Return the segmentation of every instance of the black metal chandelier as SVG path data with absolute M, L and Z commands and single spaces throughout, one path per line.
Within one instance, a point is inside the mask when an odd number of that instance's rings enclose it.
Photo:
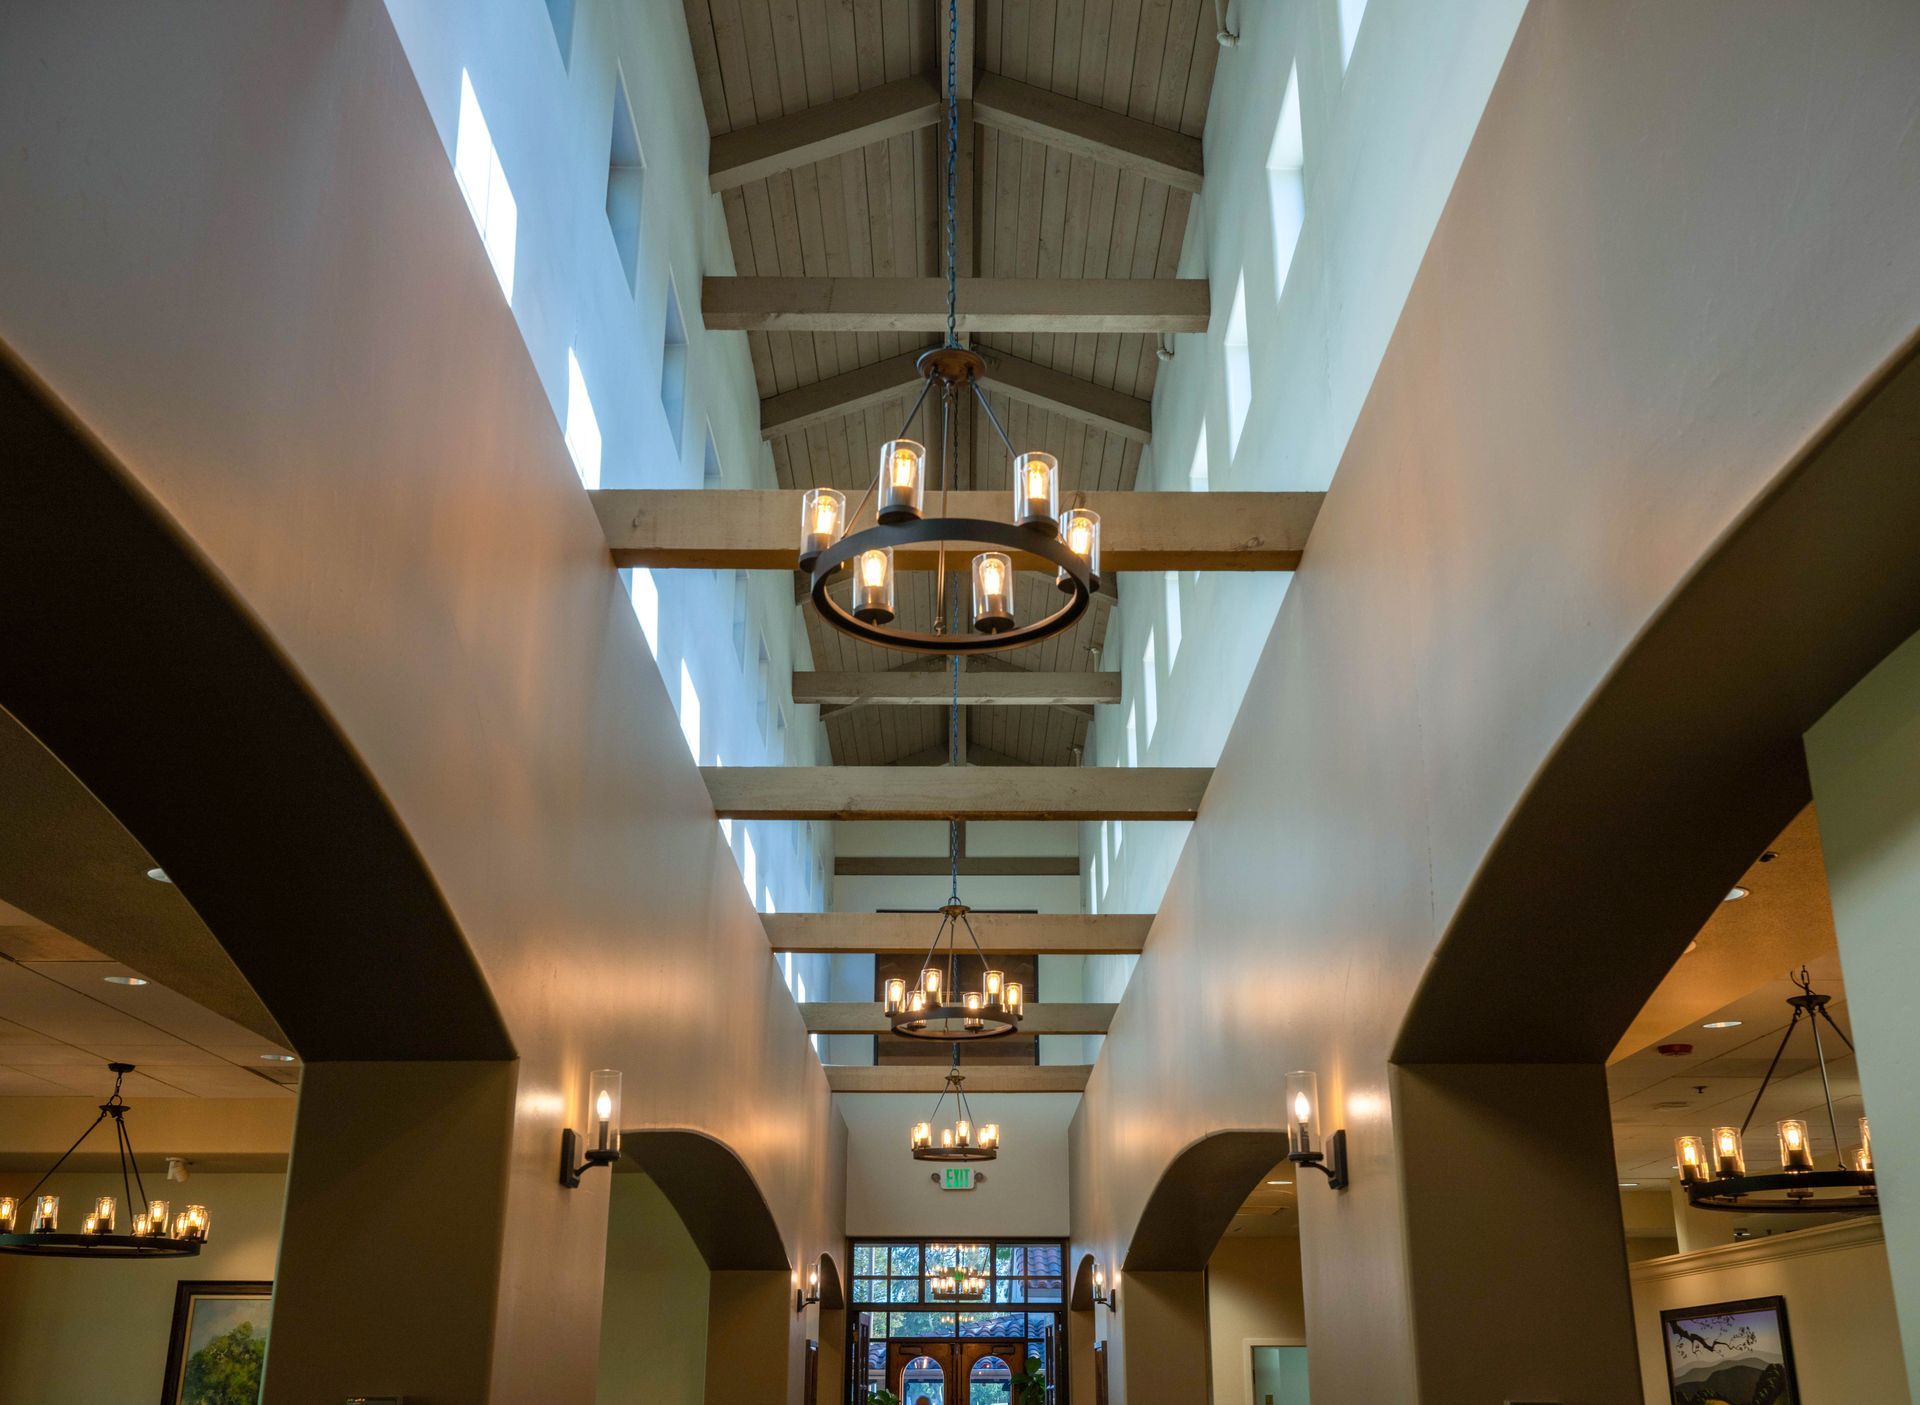
M 883 1010 L 894 1033 L 908 1038 L 955 1043 L 957 1058 L 959 1042 L 1001 1037 L 1015 1032 L 1025 1015 L 1023 983 L 1007 980 L 1005 971 L 991 966 L 970 924 L 970 908 L 959 899 L 959 831 L 957 821 L 949 820 L 950 898 L 940 909 L 941 919 L 912 990 L 901 977 L 888 978 L 883 988 Z M 959 937 L 963 929 L 980 964 L 980 985 L 977 990 L 959 991 Z M 958 698 L 959 657 L 951 659 L 953 691 L 949 711 L 949 762 L 959 767 Z
M 1879 1212 L 1868 1119 L 1858 1118 L 1859 1144 L 1842 1149 L 1820 1029 L 1822 1019 L 1852 1052 L 1853 1046 L 1826 1009 L 1832 997 L 1812 991 L 1806 968 L 1793 978 L 1801 993 L 1787 999 L 1795 1012 L 1742 1125 L 1715 1127 L 1707 1140 L 1691 1135 L 1675 1139 L 1676 1162 L 1689 1203 L 1696 1209 L 1753 1213 L 1862 1214 Z M 1793 1034 L 1804 1018 L 1812 1032 L 1828 1119 L 1836 1150 L 1836 1165 L 1822 1169 L 1815 1164 L 1805 1120 L 1785 1117 L 1776 1123 L 1780 1171 L 1748 1173 L 1743 1139 Z
M 929 1119 L 915 1124 L 910 1132 L 913 1159 L 938 1162 L 982 1162 L 996 1159 L 1000 1140 L 1000 1129 L 997 1123 L 976 1124 L 964 1091 L 964 1078 L 959 1065 L 959 1046 L 955 1044 L 953 1064 L 946 1076 L 944 1086 Z M 934 1127 L 950 1094 L 956 1103 L 954 1123 L 939 1130 L 937 1142 Z
M 979 1259 L 982 1255 L 982 1246 L 961 1244 L 955 1246 L 956 1263 L 951 1266 L 930 1269 L 928 1275 L 928 1292 L 930 1297 L 943 1301 L 978 1301 L 986 1298 L 989 1284 L 986 1272 L 967 1267 L 963 1261 Z
M 803 495 L 799 568 L 810 573 L 810 597 L 817 612 L 831 626 L 859 640 L 906 651 L 933 654 L 983 653 L 1031 645 L 1065 631 L 1083 615 L 1099 586 L 1099 514 L 1081 506 L 1059 511 L 1059 461 L 1044 451 L 1016 451 L 980 386 L 985 360 L 957 340 L 956 176 L 959 112 L 954 54 L 957 50 L 957 0 L 951 0 L 947 89 L 947 326 L 945 343 L 919 357 L 918 368 L 926 382 L 896 437 L 881 446 L 876 476 L 849 516 L 843 492 L 819 486 Z M 1011 462 L 1012 508 L 1009 522 L 947 515 L 947 496 L 953 486 L 959 415 L 969 396 L 983 409 Z M 926 630 L 900 624 L 895 589 L 900 550 L 935 570 L 934 601 Z M 935 387 L 939 386 L 939 516 L 924 517 L 928 470 L 926 444 L 907 436 Z M 1015 593 L 1018 569 L 1050 570 L 1065 601 L 1058 608 L 1022 624 Z M 971 557 L 969 629 L 959 629 L 959 609 L 949 611 L 948 556 L 984 546 Z M 845 604 L 833 594 L 844 568 L 849 582 Z M 852 530 L 872 503 L 873 526 Z
M 135 1065 L 117 1062 L 106 1065 L 115 1076 L 114 1090 L 96 1118 L 23 1198 L 0 1197 L 0 1252 L 66 1257 L 126 1259 L 197 1256 L 208 1236 L 211 1221 L 205 1206 L 190 1203 L 171 1215 L 168 1201 L 148 1199 L 125 1124 L 127 1105 L 122 1098 L 122 1081 Z M 38 1192 L 101 1123 L 109 1119 L 113 1121 L 126 1206 L 146 1205 L 144 1212 L 133 1212 L 130 1233 L 116 1233 L 119 1204 L 112 1195 L 97 1197 L 80 1233 L 59 1231 L 60 1196 Z M 17 1222 L 23 1205 L 28 1207 L 29 1225 L 19 1232 Z

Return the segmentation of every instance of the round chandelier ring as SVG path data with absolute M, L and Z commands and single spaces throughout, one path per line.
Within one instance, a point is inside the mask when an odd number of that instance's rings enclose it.
M 1865 1214 L 1878 1212 L 1874 1172 L 1834 1169 L 1723 1176 L 1685 1184 L 1688 1200 L 1693 1209 L 1752 1213 Z M 1821 1196 L 1814 1193 L 1822 1190 L 1847 1192 L 1844 1196 Z
M 919 1009 L 888 1012 L 893 1033 L 945 1043 L 965 1042 L 1003 1037 L 1018 1032 L 1018 1021 L 1000 1004 L 973 1009 L 957 1004 L 943 1004 Z M 967 1028 L 976 1023 L 980 1028 Z
M 997 1147 L 982 1147 L 976 1146 L 943 1148 L 936 1146 L 915 1148 L 912 1153 L 914 1160 L 950 1163 L 991 1161 L 997 1159 Z
M 811 574 L 811 600 L 823 619 L 841 632 L 864 641 L 909 652 L 943 655 L 995 652 L 1037 644 L 1072 627 L 1086 611 L 1097 586 L 1088 562 L 1055 537 L 1028 527 L 978 518 L 925 518 L 871 526 L 843 538 L 817 556 Z M 831 597 L 828 588 L 836 572 L 868 550 L 941 542 L 984 544 L 1041 557 L 1061 570 L 1067 599 L 1059 609 L 1040 619 L 1000 633 L 937 633 L 899 629 L 862 622 Z
M 201 1243 L 197 1240 L 150 1236 L 92 1233 L 29 1232 L 0 1234 L 0 1251 L 47 1257 L 108 1258 L 124 1259 L 194 1257 L 200 1252 Z

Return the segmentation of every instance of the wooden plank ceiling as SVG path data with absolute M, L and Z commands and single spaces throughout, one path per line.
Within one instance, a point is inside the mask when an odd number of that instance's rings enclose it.
M 1171 279 L 1176 273 L 1195 183 L 1141 161 L 1130 168 L 1095 158 L 1066 134 L 1049 144 L 1000 119 L 967 126 L 973 156 L 959 263 L 963 277 Z M 905 80 L 929 78 L 944 92 L 946 0 L 684 0 L 709 131 L 718 137 L 894 84 L 901 113 L 916 107 Z M 740 277 L 943 277 L 943 121 L 760 177 L 727 176 L 720 196 Z M 962 0 L 961 17 L 973 40 L 961 94 L 971 95 L 975 75 L 1008 79 L 1193 138 L 1202 134 L 1217 52 L 1206 0 Z M 897 434 L 911 399 L 905 390 L 769 434 L 778 483 L 787 488 L 830 484 L 857 493 L 872 476 L 879 444 Z M 1133 488 L 1145 437 L 992 390 L 989 400 L 1014 444 L 1058 455 L 1063 492 Z M 1159 338 L 1145 334 L 980 333 L 971 342 L 990 361 L 1011 357 L 1144 402 L 1153 395 Z M 924 349 L 938 340 L 920 333 L 749 331 L 749 344 L 762 401 Z M 966 742 L 975 761 L 1070 765 L 1087 740 L 1085 709 L 977 706 L 965 709 Z M 944 708 L 883 706 L 843 708 L 825 721 L 835 761 L 872 766 L 940 755 L 949 735 Z M 1048 673 L 1094 669 L 1108 611 L 1097 607 L 1063 636 L 1004 657 L 1006 664 Z M 808 614 L 815 669 L 843 673 L 929 665 L 841 636 Z M 963 427 L 958 487 L 1007 488 L 1007 458 L 976 407 Z M 927 618 L 932 608 L 932 577 L 902 575 L 902 617 Z M 1051 609 L 1049 583 L 1024 580 L 1022 610 Z M 913 436 L 937 441 L 937 427 Z

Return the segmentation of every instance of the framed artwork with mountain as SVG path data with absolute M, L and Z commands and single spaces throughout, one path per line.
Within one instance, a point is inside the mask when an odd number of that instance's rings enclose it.
M 1672 1405 L 1801 1405 L 1795 1373 L 1784 1298 L 1774 1296 L 1662 1311 L 1661 1328 Z

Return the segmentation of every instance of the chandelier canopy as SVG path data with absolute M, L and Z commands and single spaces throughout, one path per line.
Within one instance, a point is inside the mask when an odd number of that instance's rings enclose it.
M 1859 1142 L 1843 1150 L 1819 1025 L 1823 1019 L 1851 1052 L 1854 1047 L 1826 1009 L 1832 997 L 1812 991 L 1806 968 L 1793 978 L 1801 993 L 1787 999 L 1794 1015 L 1742 1125 L 1714 1127 L 1708 1139 L 1690 1135 L 1675 1139 L 1676 1162 L 1689 1203 L 1696 1209 L 1738 1212 L 1856 1214 L 1880 1212 L 1867 1117 L 1858 1118 Z M 1776 1122 L 1780 1171 L 1748 1172 L 1743 1140 L 1790 1039 L 1804 1018 L 1812 1033 L 1829 1124 L 1835 1147 L 1835 1165 L 1823 1169 L 1815 1163 L 1806 1120 L 1790 1117 Z
M 816 486 L 803 496 L 798 566 L 810 575 L 810 599 L 822 620 L 852 637 L 894 649 L 929 654 L 983 653 L 1034 644 L 1067 630 L 1083 615 L 1099 586 L 1099 514 L 1079 505 L 1060 511 L 1058 459 L 1048 452 L 1016 450 L 980 387 L 986 361 L 957 338 L 956 190 L 954 176 L 959 124 L 956 70 L 957 0 L 950 0 L 949 67 L 947 77 L 948 176 L 945 195 L 947 291 L 947 329 L 944 344 L 921 355 L 917 365 L 926 382 L 896 437 L 880 445 L 876 476 L 850 515 L 843 492 Z M 960 415 L 977 402 L 1008 455 L 1012 492 L 1007 521 L 949 516 L 947 495 L 953 487 Z M 896 587 L 899 551 L 936 572 L 932 608 L 923 630 L 900 623 Z M 924 516 L 929 475 L 926 443 L 907 436 L 937 386 L 940 515 Z M 1050 573 L 1065 602 L 1022 623 L 1016 573 L 1036 569 Z M 955 567 L 969 552 L 970 604 L 967 629 L 960 629 L 960 588 L 948 583 L 950 553 Z M 871 503 L 873 525 L 853 530 Z M 845 571 L 847 602 L 834 594 Z
M 913 1159 L 940 1162 L 982 1162 L 996 1159 L 1000 1141 L 1000 1129 L 997 1123 L 976 1124 L 964 1091 L 964 1077 L 959 1066 L 959 1047 L 957 1043 L 954 1048 L 953 1064 L 946 1076 L 945 1084 L 929 1119 L 915 1124 L 910 1132 Z M 935 1133 L 934 1129 L 949 1094 L 955 1101 L 955 1122 Z
M 114 1258 L 190 1257 L 198 1255 L 210 1232 L 210 1218 L 205 1206 L 190 1204 L 173 1213 L 167 1200 L 148 1200 L 124 1121 L 128 1108 L 122 1097 L 122 1081 L 135 1065 L 115 1062 L 107 1066 L 116 1077 L 113 1091 L 97 1117 L 23 1198 L 0 1196 L 0 1251 L 49 1257 Z M 59 1231 L 60 1196 L 39 1191 L 103 1121 L 113 1122 L 125 1203 L 131 1216 L 130 1233 L 116 1232 L 120 1203 L 113 1195 L 96 1197 L 79 1233 Z M 24 1207 L 30 1219 L 24 1232 L 17 1224 Z

